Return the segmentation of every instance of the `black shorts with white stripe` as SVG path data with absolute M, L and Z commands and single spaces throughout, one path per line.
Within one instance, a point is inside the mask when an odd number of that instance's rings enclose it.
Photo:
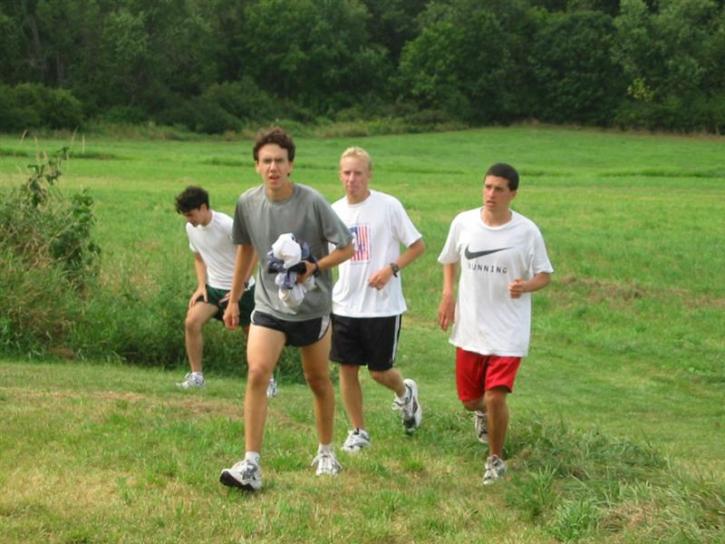
M 367 365 L 370 370 L 384 371 L 392 368 L 396 354 L 402 319 L 402 315 L 384 317 L 362 318 L 354 318 L 332 314 L 332 343 L 330 356 L 331 360 L 342 364 Z

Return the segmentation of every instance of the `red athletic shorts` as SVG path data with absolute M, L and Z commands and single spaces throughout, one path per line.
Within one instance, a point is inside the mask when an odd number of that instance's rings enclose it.
M 483 355 L 456 348 L 456 380 L 457 392 L 460 400 L 465 402 L 483 397 L 485 391 L 495 387 L 505 387 L 512 393 L 516 375 L 521 362 L 521 357 L 517 357 L 490 355 Z

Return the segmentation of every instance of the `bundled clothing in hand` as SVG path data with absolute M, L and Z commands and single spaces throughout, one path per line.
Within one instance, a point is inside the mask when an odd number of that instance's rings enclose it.
M 311 290 L 316 288 L 315 276 L 311 276 L 301 283 L 297 282 L 298 275 L 306 273 L 306 266 L 304 260 L 315 264 L 316 260 L 311 254 L 307 242 L 298 242 L 292 233 L 287 233 L 279 236 L 272 246 L 271 250 L 267 254 L 268 263 L 267 268 L 268 273 L 275 273 L 275 284 L 279 287 L 278 294 L 279 299 L 290 309 L 297 308 L 302 302 L 306 293 Z

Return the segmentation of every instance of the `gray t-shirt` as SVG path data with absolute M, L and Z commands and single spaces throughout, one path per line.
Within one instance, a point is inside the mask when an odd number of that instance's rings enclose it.
M 299 242 L 307 242 L 312 255 L 319 260 L 329 253 L 328 243 L 340 248 L 351 244 L 352 236 L 348 229 L 321 194 L 308 186 L 295 183 L 293 195 L 284 201 L 273 201 L 267 198 L 263 184 L 248 190 L 239 197 L 236 207 L 233 226 L 233 240 L 235 244 L 253 245 L 259 257 L 259 267 L 255 292 L 255 309 L 286 321 L 300 321 L 318 318 L 329 314 L 331 310 L 332 275 L 330 270 L 323 270 L 316 279 L 318 288 L 307 292 L 301 305 L 293 311 L 278 298 L 278 287 L 274 282 L 275 274 L 267 272 L 267 253 L 280 235 L 291 232 Z

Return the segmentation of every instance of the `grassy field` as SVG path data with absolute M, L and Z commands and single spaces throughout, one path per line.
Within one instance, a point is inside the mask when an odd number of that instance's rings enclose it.
M 342 195 L 336 176 L 336 158 L 347 145 L 366 146 L 375 161 L 374 187 L 399 196 L 424 235 L 429 251 L 404 277 L 410 310 L 405 320 L 398 366 L 420 382 L 426 424 L 414 438 L 404 438 L 390 409 L 389 395 L 366 380 L 365 391 L 374 448 L 361 457 L 342 460 L 346 470 L 337 480 L 318 480 L 308 466 L 315 448 L 309 395 L 302 385 L 283 382 L 281 395 L 272 402 L 264 453 L 265 491 L 254 498 L 232 492 L 217 483 L 218 471 L 238 458 L 242 447 L 241 376 L 215 372 L 215 361 L 206 361 L 211 383 L 203 395 L 181 395 L 172 385 L 183 372 L 84 362 L 25 362 L 7 358 L 0 363 L 0 414 L 5 424 L 0 437 L 0 520 L 6 542 L 91 542 L 208 541 L 231 542 L 456 542 L 497 539 L 502 542 L 720 542 L 723 534 L 725 472 L 723 431 L 725 296 L 725 167 L 722 138 L 658 136 L 516 126 L 442 134 L 330 139 L 299 139 L 294 179 L 320 189 L 331 201 Z M 494 161 L 512 162 L 523 176 L 515 207 L 541 226 L 556 273 L 551 286 L 535 296 L 532 348 L 511 399 L 512 423 L 507 449 L 513 471 L 510 480 L 492 489 L 481 487 L 483 452 L 455 398 L 451 348 L 434 324 L 441 280 L 436 258 L 454 214 L 480 204 L 480 174 Z M 259 182 L 252 167 L 250 142 L 207 140 L 183 142 L 76 138 L 60 187 L 89 187 L 97 203 L 97 238 L 103 250 L 102 281 L 110 285 L 122 278 L 154 290 L 156 279 L 170 269 L 183 270 L 181 293 L 192 289 L 191 259 L 172 197 L 192 181 L 210 189 L 213 207 L 231 213 L 237 194 Z M 19 183 L 27 177 L 23 169 L 38 149 L 52 152 L 68 140 L 32 141 L 0 136 L 0 188 Z M 347 426 L 340 406 L 335 440 L 341 443 Z

